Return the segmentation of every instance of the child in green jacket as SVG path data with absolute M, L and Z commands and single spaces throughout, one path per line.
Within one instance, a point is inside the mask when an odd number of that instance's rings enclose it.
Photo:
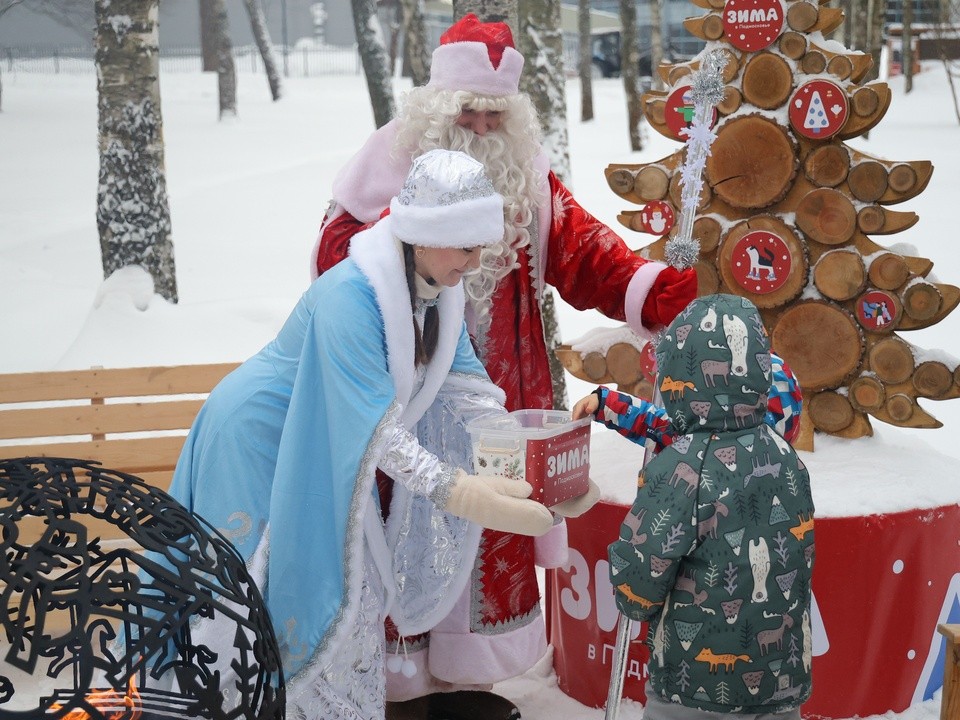
M 807 471 L 791 446 L 764 421 L 772 374 L 768 337 L 759 314 L 750 301 L 730 294 L 695 299 L 672 323 L 657 348 L 658 374 L 656 382 L 673 427 L 662 434 L 673 439 L 644 469 L 635 501 L 609 551 L 611 579 L 620 611 L 629 618 L 648 622 L 651 653 L 644 720 L 704 720 L 720 715 L 750 718 L 800 720 L 799 706 L 811 695 L 811 576 L 814 557 L 814 509 Z

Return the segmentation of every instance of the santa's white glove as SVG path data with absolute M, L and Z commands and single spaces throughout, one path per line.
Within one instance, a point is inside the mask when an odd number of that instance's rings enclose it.
M 553 525 L 553 516 L 547 508 L 536 501 L 527 499 L 533 490 L 528 482 L 491 475 L 470 475 L 460 470 L 449 492 L 444 510 L 489 529 L 531 536 L 545 535 Z
M 600 489 L 592 480 L 588 480 L 589 486 L 587 492 L 580 496 L 568 499 L 549 508 L 556 514 L 564 517 L 575 518 L 583 514 L 593 507 L 599 499 L 600 495 Z

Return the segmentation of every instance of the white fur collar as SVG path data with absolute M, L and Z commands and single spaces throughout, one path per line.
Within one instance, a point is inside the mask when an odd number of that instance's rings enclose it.
M 372 227 L 356 235 L 351 241 L 349 254 L 373 287 L 384 323 L 389 371 L 394 381 L 398 401 L 403 407 L 401 418 L 404 425 L 410 429 L 417 422 L 432 402 L 452 367 L 462 327 L 464 310 L 464 295 L 461 283 L 454 287 L 440 290 L 438 306 L 440 322 L 437 350 L 426 368 L 424 381 L 418 393 L 412 397 L 414 381 L 414 336 L 412 322 L 412 310 L 401 253 L 390 232 L 390 217 L 386 216 Z

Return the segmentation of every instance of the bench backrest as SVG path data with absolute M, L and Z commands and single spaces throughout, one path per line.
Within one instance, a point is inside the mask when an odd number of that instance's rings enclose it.
M 99 461 L 106 468 L 136 475 L 155 487 L 167 490 L 188 430 L 209 392 L 228 373 L 236 367 L 236 363 L 42 372 L 0 375 L 0 458 L 31 457 L 60 457 Z M 86 525 L 105 540 L 117 538 L 119 531 L 105 522 L 90 518 Z
M 167 490 L 188 430 L 209 392 L 237 363 L 45 372 L 0 375 L 0 459 L 23 457 L 58 457 L 97 461 L 105 468 L 138 476 L 154 487 Z M 86 527 L 88 541 L 98 537 L 104 549 L 122 548 L 140 549 L 119 527 L 90 513 L 72 517 Z M 25 547 L 34 546 L 51 531 L 43 517 L 29 515 L 17 523 L 17 543 Z M 70 627 L 71 619 L 66 611 L 49 612 L 44 623 L 45 632 L 58 632 Z M 6 578 L 0 578 L 0 595 L 6 591 Z M 9 596 L 14 605 L 22 593 L 18 591 Z M 16 607 L 7 612 L 18 618 Z

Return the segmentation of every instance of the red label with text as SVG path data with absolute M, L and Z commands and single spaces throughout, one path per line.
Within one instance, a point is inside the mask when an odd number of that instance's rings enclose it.
M 528 439 L 526 446 L 526 479 L 534 489 L 531 498 L 549 507 L 563 501 L 585 494 L 589 487 L 589 460 L 590 426 L 585 425 L 545 439 Z
M 782 32 L 784 20 L 783 7 L 779 0 L 728 0 L 725 4 L 723 12 L 723 22 L 725 35 L 730 43 L 739 49 L 750 52 L 758 51 L 771 45 Z

